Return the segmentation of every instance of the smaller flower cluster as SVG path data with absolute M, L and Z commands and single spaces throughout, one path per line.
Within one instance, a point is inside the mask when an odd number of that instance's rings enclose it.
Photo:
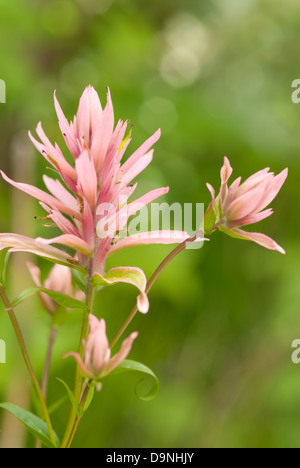
M 106 333 L 106 324 L 103 318 L 99 320 L 92 314 L 89 317 L 90 332 L 86 341 L 84 344 L 84 361 L 78 353 L 74 352 L 67 353 L 64 357 L 74 357 L 83 375 L 93 380 L 97 380 L 109 374 L 123 361 L 124 361 L 130 352 L 133 342 L 138 337 L 138 332 L 133 332 L 122 342 L 121 347 L 118 353 L 111 357 L 111 351 Z
M 252 241 L 268 249 L 277 251 L 283 254 L 285 253 L 284 249 L 277 244 L 274 240 L 264 234 L 244 231 L 240 227 L 258 222 L 268 217 L 273 213 L 273 209 L 266 209 L 276 196 L 284 183 L 288 174 L 288 169 L 284 169 L 281 173 L 276 176 L 266 168 L 250 176 L 245 182 L 241 184 L 241 177 L 237 178 L 228 188 L 228 182 L 233 170 L 227 157 L 225 157 L 223 166 L 221 170 L 221 185 L 219 193 L 216 198 L 215 189 L 207 182 L 207 186 L 212 196 L 212 200 L 205 214 L 205 233 L 208 234 L 217 229 L 233 237 Z

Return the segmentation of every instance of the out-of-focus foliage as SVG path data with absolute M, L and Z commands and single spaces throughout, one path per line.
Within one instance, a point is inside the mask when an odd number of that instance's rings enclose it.
M 300 107 L 291 102 L 292 81 L 300 76 L 300 4 L 298 0 L 273 1 L 269 0 L 165 0 L 0 0 L 0 78 L 6 82 L 7 102 L 0 105 L 0 166 L 13 178 L 42 187 L 42 174 L 47 171 L 45 162 L 29 144 L 26 134 L 41 120 L 48 136 L 64 148 L 53 106 L 54 88 L 67 116 L 71 119 L 76 111 L 78 99 L 86 85 L 93 84 L 105 103 L 106 86 L 110 86 L 117 118 L 128 119 L 134 127 L 131 151 L 158 128 L 162 128 L 162 138 L 156 145 L 154 162 L 139 179 L 140 191 L 169 184 L 168 202 L 209 202 L 206 180 L 218 188 L 220 168 L 225 154 L 229 157 L 236 176 L 245 177 L 267 166 L 278 172 L 288 165 L 290 176 L 273 205 L 275 214 L 255 228 L 275 238 L 288 252 L 285 256 L 215 233 L 203 249 L 184 251 L 164 273 L 150 294 L 151 308 L 149 314 L 137 316 L 129 331 L 139 329 L 139 336 L 129 357 L 149 365 L 160 379 L 161 389 L 155 401 L 144 403 L 135 398 L 133 390 L 138 376 L 113 376 L 108 378 L 84 419 L 73 445 L 80 447 L 300 447 L 300 368 L 291 363 L 291 342 L 300 336 L 300 250 L 298 210 L 300 202 Z M 42 226 L 34 217 L 43 213 L 38 203 L 0 181 L 0 231 L 14 230 L 20 234 L 52 236 L 54 230 Z M 72 387 L 74 363 L 61 359 L 62 354 L 78 345 L 75 337 L 80 328 L 80 313 L 73 312 L 60 330 L 54 353 L 48 402 L 54 402 L 63 396 L 63 388 L 55 377 L 64 378 Z M 18 379 L 23 366 L 8 318 L 1 307 L 0 336 L 7 344 L 7 364 L 0 364 L 0 401 L 21 397 L 29 382 Z M 48 333 L 48 321 L 34 298 L 18 314 L 34 365 L 41 375 Z M 109 336 L 113 336 L 134 304 L 134 291 L 124 286 L 117 286 L 99 294 L 95 313 L 107 320 Z M 171 248 L 150 246 L 119 254 L 109 263 L 140 266 L 149 276 Z M 19 268 L 10 267 L 11 296 L 33 283 L 16 253 L 13 259 Z M 53 415 L 54 425 L 60 436 L 70 408 L 66 401 Z M 45 274 L 51 265 L 38 261 Z

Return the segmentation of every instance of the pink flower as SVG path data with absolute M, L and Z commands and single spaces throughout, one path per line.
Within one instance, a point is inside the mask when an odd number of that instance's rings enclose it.
M 132 333 L 123 341 L 119 352 L 112 357 L 111 356 L 111 352 L 106 334 L 106 325 L 104 319 L 98 320 L 92 313 L 89 317 L 90 327 L 90 332 L 86 341 L 84 344 L 84 362 L 78 353 L 73 352 L 67 353 L 64 357 L 70 356 L 74 357 L 83 375 L 93 379 L 98 379 L 107 375 L 113 371 L 128 355 L 131 349 L 133 342 L 138 335 L 137 331 Z
M 215 191 L 210 184 L 206 184 L 212 196 L 212 201 L 206 213 L 205 217 L 208 225 L 207 227 L 210 232 L 216 229 L 218 229 L 233 237 L 254 241 L 258 244 L 270 250 L 276 250 L 284 254 L 285 252 L 274 240 L 265 235 L 260 233 L 249 232 L 239 229 L 242 226 L 255 223 L 268 217 L 273 213 L 273 209 L 266 209 L 276 196 L 284 183 L 288 173 L 288 169 L 286 169 L 276 176 L 266 168 L 254 174 L 241 184 L 241 178 L 236 179 L 228 188 L 227 184 L 232 172 L 229 160 L 225 157 L 223 166 L 221 170 L 221 185 L 219 194 L 215 198 Z
M 55 264 L 50 271 L 48 276 L 42 284 L 41 277 L 41 272 L 39 268 L 34 264 L 30 262 L 27 262 L 27 266 L 34 282 L 37 287 L 42 287 L 55 292 L 59 292 L 74 298 L 78 300 L 83 301 L 85 297 L 85 294 L 77 288 L 74 289 L 72 282 L 72 273 L 70 268 L 59 264 Z M 40 298 L 42 303 L 45 310 L 51 314 L 54 314 L 57 309 L 58 305 L 51 297 L 44 293 L 39 293 Z
M 54 100 L 60 128 L 67 146 L 73 158 L 73 163 L 68 162 L 58 145 L 50 143 L 39 122 L 36 131 L 41 141 L 37 141 L 29 132 L 30 139 L 45 159 L 53 168 L 61 180 L 44 175 L 43 179 L 48 192 L 24 183 L 15 182 L 1 172 L 3 178 L 12 185 L 38 199 L 47 213 L 46 219 L 55 224 L 63 234 L 50 239 L 39 238 L 34 241 L 19 235 L 0 234 L 0 248 L 10 247 L 14 251 L 25 250 L 68 264 L 85 268 L 92 258 L 92 271 L 103 274 L 107 256 L 123 248 L 144 244 L 164 243 L 180 243 L 188 238 L 188 234 L 180 231 L 158 231 L 154 237 L 147 232 L 120 239 L 119 234 L 127 223 L 129 218 L 146 205 L 169 191 L 168 186 L 154 190 L 134 201 L 128 201 L 135 191 L 137 184 L 131 185 L 132 180 L 149 165 L 153 157 L 152 145 L 160 138 L 160 129 L 136 150 L 126 161 L 122 163 L 123 156 L 131 140 L 131 134 L 125 136 L 128 122 L 119 121 L 115 127 L 113 107 L 109 90 L 107 94 L 107 104 L 103 110 L 98 95 L 92 86 L 88 86 L 81 97 L 77 114 L 70 124 L 64 115 L 55 95 Z M 54 243 L 70 247 L 76 251 L 76 255 L 72 258 L 56 248 L 49 246 Z

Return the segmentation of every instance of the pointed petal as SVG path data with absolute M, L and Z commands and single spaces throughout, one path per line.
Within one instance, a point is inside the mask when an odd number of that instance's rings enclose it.
M 229 160 L 225 155 L 224 159 L 224 163 L 221 169 L 221 181 L 222 185 L 228 184 L 227 183 L 228 181 L 233 171 L 233 170 L 230 164 Z
M 110 91 L 108 88 L 107 97 L 107 103 L 105 108 L 103 112 L 101 120 L 98 126 L 93 133 L 93 140 L 91 146 L 91 154 L 94 161 L 95 166 L 97 173 L 102 166 L 112 138 L 114 125 L 114 114 Z
M 127 223 L 129 218 L 136 213 L 146 207 L 146 205 L 150 203 L 157 198 L 169 192 L 169 188 L 167 187 L 164 188 L 156 189 L 146 194 L 138 199 L 131 202 L 127 203 L 128 198 L 129 197 L 125 196 L 123 201 L 123 195 L 119 197 L 119 200 L 114 200 L 115 210 L 110 216 L 104 216 L 97 224 L 97 233 L 98 237 L 108 237 L 113 238 L 116 236 L 116 232 L 121 230 Z M 106 208 L 100 205 L 96 214 L 101 215 L 100 209 Z M 130 196 L 130 192 L 134 192 L 135 187 L 129 188 L 129 192 L 128 196 Z M 124 205 L 123 207 L 119 207 L 116 203 L 118 201 Z
M 73 128 L 71 128 L 66 118 L 56 97 L 56 92 L 54 92 L 54 103 L 57 115 L 60 128 L 66 143 L 71 153 L 75 159 L 77 158 L 80 153 L 80 147 L 76 138 L 76 136 Z
M 89 317 L 90 331 L 87 340 L 85 344 L 85 356 L 84 360 L 86 367 L 90 368 L 95 373 L 100 373 L 103 367 L 107 364 L 110 357 L 110 352 L 108 340 L 106 334 L 106 325 L 104 319 L 99 320 L 94 316 L 91 313 Z
M 10 248 L 10 252 L 15 252 L 19 251 L 30 252 L 45 258 L 56 263 L 63 264 L 67 266 L 80 268 L 77 260 L 76 260 L 65 252 L 51 246 L 43 245 L 45 246 L 40 245 L 36 240 L 28 237 L 16 234 L 8 233 L 0 234 L 0 248 Z
M 212 198 L 212 202 L 211 203 L 215 217 L 217 216 L 216 211 L 216 206 L 215 189 L 208 183 L 206 183 L 206 185 L 210 193 Z
M 90 109 L 90 115 L 92 132 L 94 133 L 98 127 L 102 119 L 103 113 L 103 112 L 99 96 L 93 86 L 89 86 Z
M 36 239 L 36 241 L 39 245 L 44 246 L 49 245 L 55 243 L 61 244 L 79 251 L 87 255 L 87 256 L 91 256 L 92 254 L 92 248 L 82 239 L 76 236 L 69 234 L 64 234 L 59 236 L 58 236 L 51 239 L 45 239 L 40 237 Z
M 128 213 L 129 217 L 136 213 L 137 212 L 156 199 L 168 193 L 169 191 L 169 187 L 162 187 L 164 188 L 155 189 L 142 196 L 134 201 L 130 202 L 128 206 Z
M 90 314 L 89 317 L 89 321 L 90 333 L 94 333 L 99 327 L 100 323 L 101 322 L 101 327 L 103 328 L 104 326 L 104 332 L 106 335 L 106 325 L 104 320 L 102 319 L 101 318 L 100 322 L 97 317 L 92 314 Z M 101 321 L 102 320 L 103 320 L 104 324 Z
M 266 168 L 264 169 L 259 171 L 254 174 L 247 179 L 242 183 L 236 192 L 236 197 L 240 196 L 247 191 L 250 190 L 255 187 L 268 178 L 272 178 L 274 174 L 273 173 L 269 173 L 270 168 Z
M 73 215 L 73 211 L 63 203 L 47 193 L 34 186 L 28 184 L 15 182 L 9 178 L 1 171 L 0 172 L 3 178 L 9 183 L 17 188 L 39 200 L 47 204 L 52 207 L 56 208 L 60 211 L 72 216 Z
M 270 250 L 274 250 L 280 252 L 281 254 L 285 254 L 284 249 L 280 246 L 272 239 L 264 234 L 251 232 L 247 232 L 240 229 L 235 229 L 229 230 L 223 227 L 221 227 L 218 229 L 230 236 L 235 238 L 253 241 L 254 242 Z
M 89 88 L 87 87 L 84 91 L 80 99 L 79 104 L 78 110 L 76 115 L 77 119 L 76 118 L 77 128 L 77 137 L 84 140 L 88 148 L 89 147 L 90 141 L 91 128 L 90 123 L 91 125 L 90 114 L 90 105 Z
M 36 129 L 36 132 L 42 142 L 45 146 L 45 150 L 48 156 L 49 161 L 57 168 L 64 178 L 65 174 L 73 180 L 76 180 L 76 174 L 74 169 L 66 160 L 58 146 L 54 147 L 49 140 L 44 132 L 42 127 L 41 122 L 39 122 Z
M 121 170 L 125 173 L 129 171 L 140 159 L 142 157 L 148 152 L 153 145 L 157 142 L 161 135 L 161 131 L 160 129 L 156 131 L 154 135 L 153 135 L 138 148 L 128 159 L 123 165 Z
M 93 214 L 90 206 L 85 200 L 84 203 L 82 218 L 82 236 L 85 241 L 92 247 L 94 247 L 95 241 L 95 234 L 94 219 Z
M 74 358 L 81 372 L 84 376 L 92 378 L 95 377 L 91 371 L 86 367 L 81 358 L 79 354 L 80 353 L 70 352 L 63 355 L 63 358 L 72 357 Z
M 90 206 L 92 210 L 95 206 L 97 197 L 97 176 L 93 160 L 90 159 L 87 149 L 76 159 L 75 165 L 78 178 L 78 187 L 81 195 L 86 199 Z
M 71 234 L 80 237 L 80 235 L 78 231 L 71 221 L 61 214 L 58 210 L 54 209 L 49 211 L 49 216 L 48 216 L 64 234 Z M 41 203 L 45 210 L 45 205 Z
M 227 157 L 225 155 L 224 159 L 224 163 L 221 169 L 221 174 L 220 172 L 221 180 L 220 194 L 219 196 L 221 205 L 223 210 L 223 203 L 225 202 L 228 191 L 227 183 L 233 171 L 229 161 Z
M 138 332 L 133 332 L 132 334 L 123 341 L 119 352 L 114 355 L 110 360 L 108 364 L 104 370 L 102 374 L 103 376 L 108 374 L 111 372 L 127 357 L 131 350 L 133 342 L 137 338 L 138 334 Z
M 121 182 L 127 185 L 150 164 L 153 158 L 153 149 L 146 154 L 142 156 L 133 164 L 126 170 L 125 170 L 123 165 L 120 170 L 119 178 Z
M 229 205 L 230 205 L 234 198 L 237 198 L 237 191 L 239 187 L 241 181 L 241 177 L 239 177 L 230 185 L 226 198 L 224 202 L 223 209 L 225 213 L 227 209 Z
M 258 211 L 260 211 L 269 205 L 277 195 L 285 181 L 287 177 L 288 173 L 288 169 L 286 167 L 281 173 L 274 177 L 273 178 L 269 183 L 266 189 L 266 192 L 261 204 L 258 207 Z
M 231 222 L 229 221 L 226 222 L 226 226 L 230 229 L 242 226 L 251 224 L 256 223 L 272 215 L 273 214 L 273 210 L 271 209 L 267 209 L 267 210 L 257 213 L 251 214 L 242 218 Z
M 84 91 L 80 99 L 79 105 L 76 117 L 77 135 L 79 139 L 84 139 L 87 147 L 90 147 L 91 143 L 90 139 L 102 120 L 103 115 L 100 100 L 98 94 L 92 86 L 88 86 Z
M 44 174 L 43 179 L 45 184 L 49 191 L 62 203 L 68 208 L 69 212 L 68 214 L 71 212 L 73 216 L 76 212 L 77 216 L 79 213 L 79 209 L 77 200 L 73 196 L 61 183 L 58 179 L 55 180 L 45 175 Z M 64 210 L 59 210 L 62 211 Z
M 265 194 L 265 185 L 260 185 L 244 193 L 232 202 L 229 206 L 226 213 L 226 217 L 229 221 L 233 221 L 248 216 L 260 210 L 258 208 L 264 198 Z

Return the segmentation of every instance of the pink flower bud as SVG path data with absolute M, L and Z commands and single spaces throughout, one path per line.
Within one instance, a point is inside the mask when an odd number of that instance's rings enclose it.
M 122 342 L 120 351 L 111 358 L 111 351 L 106 334 L 106 325 L 104 319 L 98 320 L 92 313 L 89 318 L 90 328 L 90 332 L 86 341 L 84 344 L 84 359 L 82 360 L 79 354 L 74 352 L 68 353 L 64 357 L 70 356 L 74 357 L 83 375 L 93 379 L 98 379 L 112 372 L 128 355 L 131 349 L 133 342 L 138 335 L 137 331 L 132 333 Z
M 276 176 L 266 168 L 254 174 L 241 184 L 241 178 L 236 179 L 228 188 L 228 181 L 232 172 L 229 160 L 225 157 L 223 166 L 221 170 L 221 185 L 219 194 L 216 198 L 214 188 L 207 184 L 212 197 L 212 201 L 207 211 L 207 219 L 209 214 L 213 210 L 215 218 L 214 228 L 211 230 L 219 229 L 232 236 L 237 238 L 251 240 L 266 248 L 279 251 L 281 253 L 286 253 L 274 240 L 260 233 L 247 232 L 240 229 L 241 226 L 255 223 L 268 217 L 273 213 L 273 209 L 266 209 L 276 196 L 280 190 L 288 174 L 288 169 L 286 169 Z
M 41 278 L 41 272 L 39 268 L 31 262 L 27 262 L 27 266 L 35 284 L 38 287 L 43 287 L 52 291 L 58 292 L 62 293 L 79 300 L 83 300 L 85 296 L 83 292 L 77 289 L 74 290 L 72 282 L 72 274 L 70 268 L 59 264 L 55 264 L 50 271 L 50 273 L 42 285 Z M 58 306 L 56 302 L 45 293 L 40 293 L 40 298 L 43 305 L 47 312 L 51 314 L 55 313 Z

